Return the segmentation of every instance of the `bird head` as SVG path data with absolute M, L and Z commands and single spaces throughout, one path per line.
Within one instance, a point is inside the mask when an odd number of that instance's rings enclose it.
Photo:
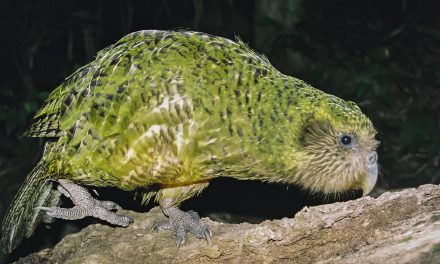
M 299 131 L 297 146 L 290 156 L 290 161 L 295 160 L 292 175 L 294 181 L 309 190 L 328 194 L 333 193 L 339 193 L 352 190 L 361 190 L 363 195 L 367 195 L 373 188 L 378 177 L 377 149 L 379 142 L 375 140 L 376 132 L 371 122 L 354 103 L 345 101 L 331 95 L 323 94 L 323 100 L 309 108 L 309 111 L 302 112 L 303 124 Z

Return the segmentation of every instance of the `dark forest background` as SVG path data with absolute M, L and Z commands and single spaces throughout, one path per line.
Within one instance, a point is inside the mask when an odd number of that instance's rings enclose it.
M 30 124 L 33 115 L 49 93 L 77 68 L 93 60 L 96 52 L 116 41 L 127 33 L 144 29 L 189 29 L 231 38 L 238 36 L 252 48 L 266 55 L 275 67 L 284 73 L 300 78 L 320 89 L 348 100 L 356 102 L 375 124 L 381 144 L 379 151 L 379 162 L 383 166 L 376 191 L 415 186 L 427 183 L 440 183 L 440 1 L 407 0 L 369 1 L 329 0 L 259 0 L 251 1 L 217 0 L 160 0 L 152 1 L 62 0 L 1 0 L 0 5 L 0 59 L 1 63 L 0 94 L 0 216 L 5 209 L 27 173 L 39 158 L 43 140 L 19 137 Z M 307 195 L 295 188 L 220 180 L 208 188 L 205 194 L 186 205 L 207 215 L 215 211 L 221 216 L 232 214 L 250 217 L 256 215 L 263 218 L 291 216 L 303 206 L 323 202 L 331 199 Z M 142 209 L 137 207 L 125 197 L 121 203 L 132 209 Z M 40 231 L 40 242 L 47 232 Z M 302 202 L 293 206 L 291 199 Z

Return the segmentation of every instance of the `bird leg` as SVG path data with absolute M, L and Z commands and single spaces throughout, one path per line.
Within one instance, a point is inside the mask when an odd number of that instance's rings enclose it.
M 199 224 L 200 217 L 197 212 L 191 210 L 186 212 L 182 211 L 176 206 L 171 206 L 173 207 L 163 208 L 164 213 L 169 217 L 168 221 L 160 221 L 156 222 L 153 226 L 153 230 L 169 230 L 173 231 L 176 237 L 176 244 L 179 249 L 181 245 L 185 243 L 186 239 L 186 233 L 188 232 L 194 235 L 198 238 L 202 238 L 206 240 L 211 245 L 211 238 L 212 234 L 211 230 L 207 227 Z
M 57 188 L 62 194 L 71 199 L 75 206 L 72 208 L 48 207 L 37 207 L 35 208 L 46 212 L 47 215 L 58 218 L 69 220 L 74 220 L 81 219 L 87 216 L 91 216 L 108 222 L 112 224 L 125 227 L 134 222 L 133 219 L 127 216 L 119 215 L 111 211 L 117 208 L 117 204 L 110 201 L 101 201 L 94 198 L 92 196 L 87 189 L 74 183 L 69 180 L 63 179 L 59 179 Z
M 162 194 L 160 194 L 161 207 L 165 215 L 168 216 L 168 220 L 156 222 L 153 226 L 153 230 L 170 230 L 175 234 L 177 249 L 183 244 L 185 244 L 187 231 L 200 239 L 205 239 L 210 245 L 212 233 L 208 227 L 204 226 L 199 223 L 200 218 L 197 212 L 191 210 L 186 212 L 180 210 L 176 204 L 176 197 L 178 201 L 182 196 L 186 198 L 190 197 L 208 185 L 207 183 L 203 184 L 173 188 L 162 190 Z

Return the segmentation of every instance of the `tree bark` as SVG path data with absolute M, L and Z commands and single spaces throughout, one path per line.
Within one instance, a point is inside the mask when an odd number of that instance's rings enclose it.
M 189 235 L 186 243 L 177 251 L 172 233 L 164 231 L 158 232 L 150 231 L 154 221 L 164 217 L 158 206 L 145 214 L 128 211 L 122 212 L 135 218 L 135 223 L 126 228 L 117 228 L 106 225 L 96 224 L 91 225 L 77 233 L 68 235 L 53 248 L 47 249 L 20 259 L 17 263 L 199 263 L 400 263 L 440 263 L 440 185 L 423 185 L 416 189 L 407 189 L 397 192 L 387 192 L 377 198 L 365 197 L 350 201 L 303 208 L 294 218 L 285 218 L 278 220 L 266 221 L 259 224 L 222 224 L 202 217 L 201 222 L 211 228 L 213 232 L 212 245 Z

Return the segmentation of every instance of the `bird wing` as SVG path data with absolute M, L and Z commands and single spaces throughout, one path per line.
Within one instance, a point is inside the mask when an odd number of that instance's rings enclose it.
M 76 121 L 81 118 L 81 113 L 88 110 L 93 102 L 98 100 L 102 94 L 102 90 L 106 88 L 110 74 L 114 79 L 121 78 L 121 74 L 126 73 L 126 68 L 132 59 L 131 55 L 137 51 L 133 48 L 135 41 L 139 42 L 140 38 L 136 39 L 131 35 L 127 35 L 116 43 L 100 51 L 97 55 L 94 61 L 80 68 L 68 77 L 62 84 L 52 91 L 38 112 L 35 114 L 33 123 L 27 131 L 25 131 L 24 136 L 33 137 L 59 137 L 66 134 L 66 129 L 72 129 L 75 125 Z M 116 89 L 115 93 L 119 90 Z

